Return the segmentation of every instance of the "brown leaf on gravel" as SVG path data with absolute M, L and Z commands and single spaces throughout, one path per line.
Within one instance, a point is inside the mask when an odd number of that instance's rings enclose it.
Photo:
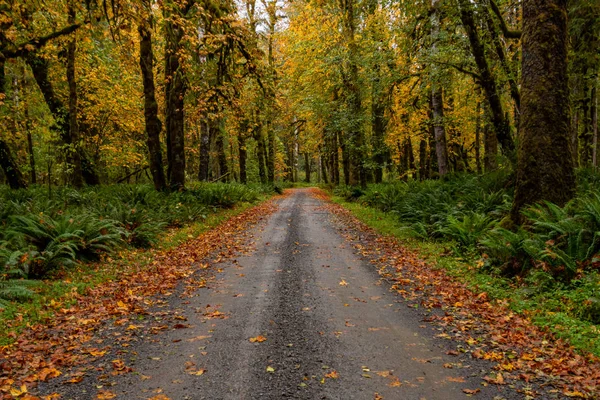
M 253 337 L 249 339 L 250 342 L 255 343 L 261 343 L 267 340 L 267 338 L 261 335 L 258 336 L 254 337 Z
M 116 398 L 117 396 L 116 394 L 107 390 L 102 390 L 100 391 L 99 391 L 96 397 L 97 400 L 107 400 Z

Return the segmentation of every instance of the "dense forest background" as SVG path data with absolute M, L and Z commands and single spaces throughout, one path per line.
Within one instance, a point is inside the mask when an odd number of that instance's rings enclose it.
M 16 189 L 33 183 L 74 186 L 153 181 L 156 189 L 179 188 L 191 181 L 308 181 L 352 185 L 398 179 L 434 179 L 452 172 L 484 173 L 514 163 L 521 136 L 523 97 L 521 80 L 526 60 L 522 60 L 523 3 L 516 1 L 357 1 L 353 0 L 301 2 L 253 1 L 240 2 L 123 0 L 30 2 L 2 0 L 0 33 L 2 101 L 1 179 Z M 576 0 L 568 3 L 568 30 L 564 32 L 565 54 L 553 54 L 555 63 L 568 62 L 568 126 L 568 144 L 574 167 L 589 167 L 597 165 L 597 96 L 599 61 L 599 4 L 590 0 Z M 544 80 L 547 90 L 567 83 Z M 550 37 L 545 45 L 547 52 L 556 48 Z M 556 112 L 538 107 L 532 114 Z M 564 147 L 555 153 L 566 154 Z

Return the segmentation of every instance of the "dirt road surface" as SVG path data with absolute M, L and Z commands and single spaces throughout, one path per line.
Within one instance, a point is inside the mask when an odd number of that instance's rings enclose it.
M 389 291 L 390 285 L 380 279 L 375 268 L 358 254 L 352 245 L 341 234 L 345 228 L 329 212 L 322 202 L 310 195 L 310 190 L 302 189 L 282 198 L 276 212 L 253 229 L 246 253 L 220 260 L 210 260 L 215 279 L 191 296 L 168 296 L 148 316 L 140 317 L 140 323 L 158 326 L 164 321 L 181 322 L 174 328 L 160 331 L 142 330 L 136 340 L 124 347 L 115 342 L 112 353 L 90 371 L 81 383 L 65 385 L 58 379 L 40 388 L 45 394 L 57 392 L 65 399 L 121 398 L 126 399 L 411 399 L 446 400 L 467 398 L 470 389 L 477 399 L 509 399 L 524 398 L 508 386 L 482 385 L 482 377 L 490 371 L 490 364 L 466 355 L 448 355 L 449 342 L 436 338 L 436 329 L 424 321 L 424 311 L 410 307 L 402 298 Z M 121 359 L 133 372 L 117 375 L 106 373 L 113 357 Z

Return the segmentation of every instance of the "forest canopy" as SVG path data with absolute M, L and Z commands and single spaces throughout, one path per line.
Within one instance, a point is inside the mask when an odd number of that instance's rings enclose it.
M 257 182 L 305 181 L 360 186 L 384 181 L 437 179 L 453 173 L 486 173 L 502 168 L 513 170 L 516 189 L 512 220 L 519 223 L 521 207 L 546 199 L 563 206 L 575 194 L 575 169 L 597 166 L 597 96 L 599 61 L 600 5 L 594 1 L 431 0 L 425 1 L 337 0 L 284 1 L 280 0 L 100 0 L 0 1 L 0 116 L 3 125 L 0 140 L 1 179 L 14 189 L 40 184 L 80 187 L 123 182 L 151 182 L 158 191 L 181 190 L 192 181 Z

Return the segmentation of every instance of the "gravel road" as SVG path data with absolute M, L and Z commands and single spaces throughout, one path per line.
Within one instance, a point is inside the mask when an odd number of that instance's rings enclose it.
M 339 232 L 345 228 L 336 223 L 321 201 L 310 196 L 310 191 L 301 189 L 280 200 L 277 211 L 254 229 L 248 251 L 212 264 L 217 277 L 190 297 L 171 296 L 160 308 L 160 315 L 181 320 L 183 329 L 167 329 L 155 335 L 147 333 L 117 353 L 134 371 L 127 374 L 89 378 L 76 385 L 54 384 L 43 389 L 48 393 L 59 391 L 64 398 L 93 399 L 105 389 L 124 399 L 389 399 L 464 399 L 468 397 L 463 390 L 481 389 L 474 397 L 478 399 L 502 399 L 523 398 L 506 386 L 481 386 L 481 377 L 489 372 L 490 364 L 463 356 L 447 355 L 448 342 L 435 338 L 435 330 L 423 320 L 423 312 L 407 306 L 403 299 L 389 291 L 389 284 L 380 280 L 375 268 L 358 254 Z M 248 339 L 260 337 L 257 342 Z

